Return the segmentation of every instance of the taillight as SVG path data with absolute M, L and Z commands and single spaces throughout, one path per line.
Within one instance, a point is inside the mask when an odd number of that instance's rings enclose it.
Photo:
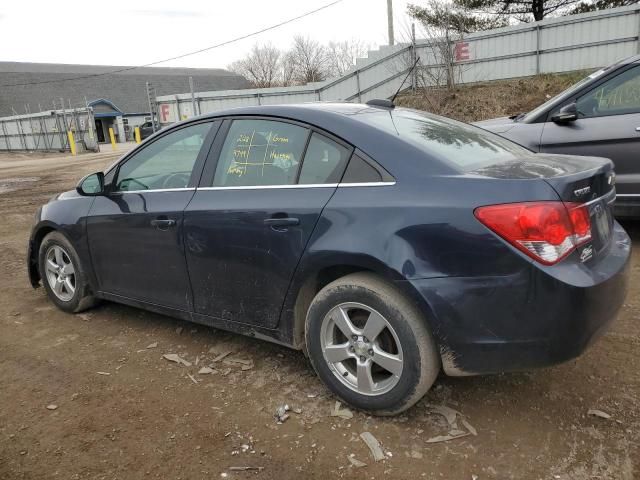
M 583 204 L 547 201 L 545 202 L 530 202 L 494 205 L 477 208 L 474 212 L 477 219 L 494 232 L 527 255 L 544 264 L 551 265 L 556 263 L 566 256 L 578 246 L 591 239 L 591 228 L 588 207 Z

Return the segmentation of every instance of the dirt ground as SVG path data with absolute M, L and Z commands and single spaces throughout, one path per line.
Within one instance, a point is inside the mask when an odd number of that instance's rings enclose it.
M 73 158 L 55 155 L 42 158 L 15 155 L 0 157 L 0 328 L 0 479 L 212 479 L 375 478 L 419 479 L 640 479 L 640 224 L 625 223 L 635 242 L 633 278 L 626 304 L 611 330 L 580 358 L 556 367 L 528 373 L 462 378 L 440 377 L 426 397 L 405 414 L 394 418 L 376 418 L 354 411 L 351 420 L 329 416 L 335 401 L 313 373 L 303 354 L 264 342 L 110 303 L 78 315 L 65 314 L 52 306 L 43 289 L 31 290 L 24 265 L 27 239 L 36 208 L 57 192 L 71 188 L 81 175 L 104 168 L 117 158 L 109 152 Z M 431 408 L 442 404 L 458 410 L 478 433 L 442 443 L 427 443 L 428 439 L 450 432 L 446 419 Z M 358 434 L 369 431 L 380 441 L 388 458 L 376 463 Z M 298 410 L 284 424 L 276 424 L 274 412 L 283 402 Z M 218 373 L 203 375 L 197 371 L 227 351 L 231 354 L 214 364 Z M 164 360 L 162 354 L 176 353 L 193 365 L 185 366 Z M 589 409 L 598 409 L 612 416 L 608 419 L 588 415 Z M 263 467 L 259 471 L 237 472 L 229 467 Z M 350 457 L 368 464 L 362 468 L 351 465 Z M 468 430 L 457 417 L 459 430 Z

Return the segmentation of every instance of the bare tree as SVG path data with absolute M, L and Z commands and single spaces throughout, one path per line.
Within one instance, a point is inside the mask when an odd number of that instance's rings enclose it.
M 283 86 L 290 86 L 294 84 L 294 80 L 296 72 L 296 67 L 294 59 L 293 53 L 289 51 L 283 53 L 281 57 L 279 69 L 280 84 Z
M 356 39 L 339 42 L 331 42 L 327 45 L 328 59 L 328 75 L 331 77 L 339 77 L 354 66 L 357 58 L 365 56 L 369 48 L 368 45 Z
M 280 62 L 282 55 L 278 49 L 270 44 L 261 45 L 255 44 L 247 56 L 243 59 L 236 61 L 229 65 L 228 69 L 245 77 L 254 87 L 261 88 L 276 86 L 281 83 L 280 74 Z
M 294 37 L 293 45 L 290 53 L 292 62 L 294 66 L 294 80 L 298 83 L 305 84 L 305 83 L 321 81 L 326 78 L 329 61 L 326 47 L 325 47 L 317 41 L 303 36 L 298 35 Z
M 459 14 L 450 2 L 444 2 L 440 0 L 428 0 L 423 8 L 431 17 L 440 19 L 437 24 L 425 20 L 420 17 L 416 18 L 421 21 L 428 51 L 431 58 L 420 63 L 430 65 L 419 69 L 419 74 L 423 79 L 425 85 L 444 86 L 449 89 L 454 89 L 462 73 L 458 60 L 463 59 L 458 50 L 461 45 L 468 26 L 464 17 Z

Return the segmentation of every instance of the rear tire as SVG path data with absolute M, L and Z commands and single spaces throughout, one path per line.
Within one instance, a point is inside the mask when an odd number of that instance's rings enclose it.
M 77 313 L 92 307 L 98 302 L 91 294 L 86 273 L 74 247 L 61 233 L 54 231 L 45 236 L 40 246 L 38 260 L 39 270 L 42 282 L 49 297 L 61 310 L 72 313 Z
M 305 333 L 306 345 L 310 360 L 319 377 L 340 398 L 354 407 L 378 415 L 393 415 L 408 409 L 424 396 L 435 380 L 440 370 L 441 364 L 437 346 L 430 332 L 423 314 L 401 292 L 378 277 L 369 273 L 356 273 L 341 278 L 324 287 L 314 298 L 307 313 Z

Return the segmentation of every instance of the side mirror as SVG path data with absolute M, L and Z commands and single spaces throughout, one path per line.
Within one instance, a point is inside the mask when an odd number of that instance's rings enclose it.
M 553 115 L 551 118 L 552 121 L 560 124 L 572 122 L 578 119 L 578 111 L 575 103 L 571 103 L 562 107 L 557 114 Z
M 76 186 L 76 190 L 80 195 L 85 196 L 98 196 L 104 193 L 104 172 L 97 172 L 88 175 L 84 177 L 80 180 Z

